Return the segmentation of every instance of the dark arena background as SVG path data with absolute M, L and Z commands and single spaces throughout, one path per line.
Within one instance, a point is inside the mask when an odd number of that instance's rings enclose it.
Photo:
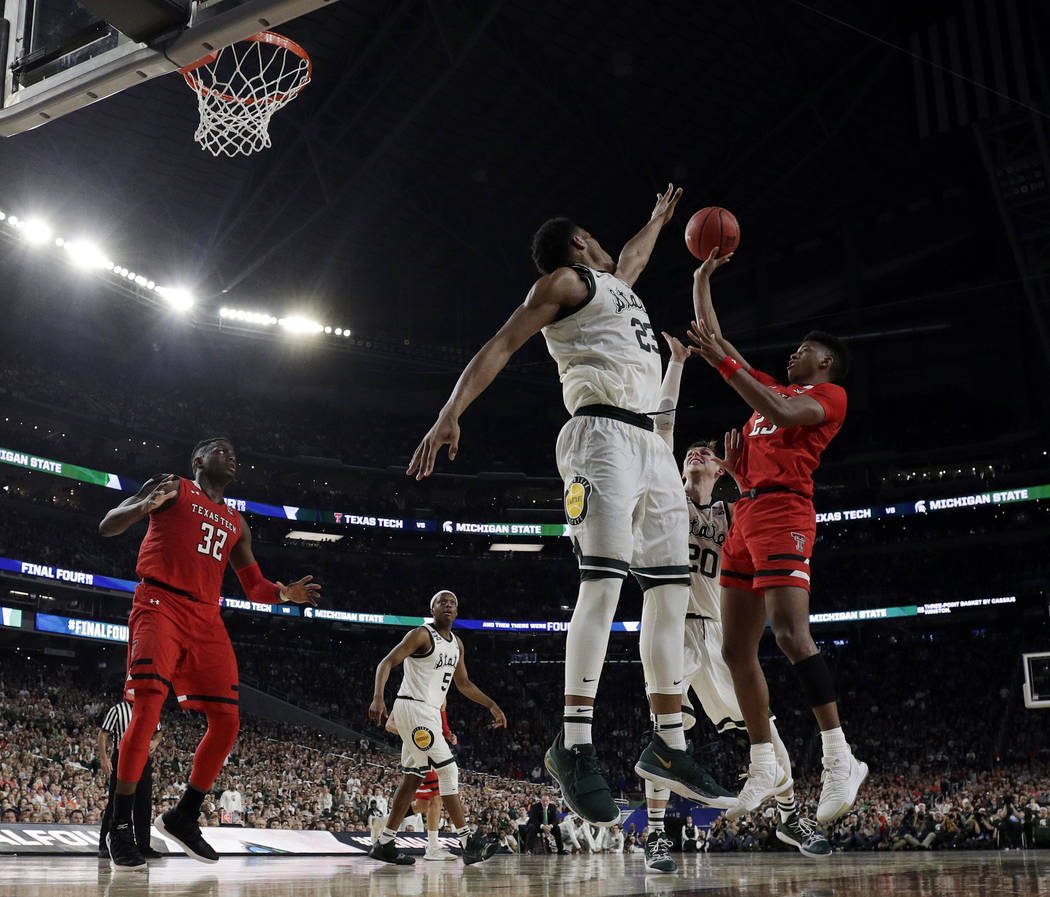
M 4 5 L 0 196 L 0 894 L 22 897 L 105 895 L 690 895 L 1045 894 L 1050 892 L 1050 89 L 1047 5 L 1019 0 L 566 3 L 499 0 L 229 0 L 199 4 L 9 0 Z M 528 342 L 463 417 L 459 456 L 419 483 L 404 471 L 466 363 L 522 301 L 535 278 L 528 242 L 545 218 L 569 215 L 613 254 L 643 225 L 668 181 L 685 191 L 636 288 L 656 328 L 686 339 L 693 268 L 682 231 L 696 209 L 721 205 L 737 215 L 743 236 L 732 263 L 711 278 L 723 331 L 757 367 L 782 376 L 789 355 L 810 329 L 839 334 L 854 353 L 846 421 L 817 472 L 811 629 L 835 676 L 847 739 L 872 770 L 851 813 L 826 828 L 833 855 L 811 860 L 776 840 L 773 808 L 735 821 L 677 800 L 667 810 L 677 874 L 647 873 L 640 848 L 648 820 L 634 762 L 651 735 L 637 644 L 642 592 L 625 584 L 597 700 L 594 739 L 623 816 L 623 851 L 595 839 L 562 856 L 540 837 L 532 854 L 522 818 L 544 793 L 565 812 L 542 758 L 560 724 L 565 636 L 579 581 L 553 448 L 566 417 L 555 367 L 539 337 Z M 252 604 L 228 571 L 222 615 L 239 658 L 241 731 L 200 817 L 220 862 L 202 866 L 154 829 L 148 872 L 115 874 L 97 849 L 108 785 L 98 740 L 104 713 L 121 695 L 136 554 L 144 524 L 113 540 L 98 535 L 101 517 L 158 472 L 188 476 L 192 445 L 217 433 L 233 440 L 240 470 L 225 494 L 246 515 L 263 572 L 286 583 L 309 573 L 324 587 L 318 609 Z M 468 820 L 503 846 L 482 865 L 424 862 L 419 818 L 397 838 L 416 866 L 392 867 L 368 858 L 370 804 L 385 805 L 399 780 L 399 742 L 367 720 L 376 664 L 425 615 L 438 588 L 456 592 L 469 674 L 507 713 L 506 731 L 453 689 L 447 706 Z M 205 53 L 183 47 L 200 27 L 239 41 L 268 23 L 310 54 L 311 82 L 269 122 L 271 146 L 249 155 L 213 157 L 192 140 L 199 110 L 177 67 Z M 811 816 L 820 789 L 821 739 L 792 671 L 767 630 L 760 654 L 804 809 Z M 687 361 L 676 420 L 677 447 L 742 426 L 751 410 L 701 358 Z M 153 763 L 153 809 L 159 814 L 178 801 L 205 722 L 168 697 Z M 698 758 L 733 792 L 749 762 L 744 733 L 719 737 L 704 718 L 693 732 Z M 129 53 L 132 82 L 91 87 L 117 52 Z M 687 819 L 701 828 L 700 851 L 679 853 Z M 237 13 L 236 35 L 213 25 Z

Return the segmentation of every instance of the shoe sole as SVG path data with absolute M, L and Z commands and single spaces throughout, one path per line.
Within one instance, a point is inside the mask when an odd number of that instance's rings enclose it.
M 787 844 L 798 849 L 801 854 L 809 858 L 822 859 L 830 856 L 832 852 L 831 850 L 825 853 L 817 853 L 807 850 L 802 844 L 792 837 L 781 832 L 779 828 L 775 831 L 778 839 Z
M 737 802 L 736 796 L 718 797 L 704 794 L 690 788 L 678 780 L 667 777 L 657 770 L 639 763 L 634 766 L 634 772 L 642 778 L 652 782 L 656 786 L 670 790 L 682 796 L 686 796 L 707 807 L 728 810 L 736 806 Z
M 218 859 L 212 859 L 201 855 L 191 849 L 188 845 L 175 835 L 168 831 L 165 826 L 161 814 L 154 820 L 154 827 L 162 834 L 174 841 L 182 847 L 186 855 L 204 864 L 214 864 L 218 862 Z
M 575 801 L 571 800 L 558 775 L 548 750 L 544 758 L 544 764 L 547 770 L 558 784 L 564 801 L 571 811 L 591 824 L 601 827 L 610 827 L 619 823 L 620 815 L 618 808 L 616 817 L 608 820 L 595 820 L 585 813 Z
M 678 865 L 672 860 L 667 860 L 670 864 L 670 868 L 660 868 L 655 865 L 650 865 L 648 861 L 644 862 L 647 872 L 673 873 L 678 871 Z
M 868 764 L 857 760 L 858 767 L 862 769 L 862 773 L 857 782 L 848 800 L 842 804 L 833 815 L 822 816 L 819 807 L 816 816 L 817 821 L 822 823 L 833 822 L 850 810 L 856 800 L 861 786 L 867 778 L 869 771 Z
M 458 858 L 455 855 L 449 854 L 448 855 L 436 856 L 430 856 L 424 855 L 424 860 L 427 861 L 439 862 L 442 861 L 454 861 Z

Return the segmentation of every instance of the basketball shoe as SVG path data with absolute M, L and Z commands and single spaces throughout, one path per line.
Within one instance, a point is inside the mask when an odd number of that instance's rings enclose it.
M 848 811 L 855 801 L 860 787 L 868 774 L 868 765 L 855 759 L 852 753 L 828 755 L 823 756 L 822 788 L 816 816 L 818 822 L 826 823 L 834 820 Z
M 107 837 L 107 843 L 111 867 L 114 872 L 141 870 L 147 869 L 147 865 L 136 843 L 134 833 L 130 822 L 113 823 Z
M 402 853 L 398 852 L 395 842 L 392 840 L 384 844 L 377 841 L 372 847 L 368 854 L 371 858 L 392 864 L 399 865 L 414 865 L 414 858 Z
M 594 744 L 575 745 L 571 749 L 564 747 L 563 732 L 559 731 L 551 746 L 545 754 L 544 762 L 547 769 L 560 786 L 564 800 L 572 812 L 588 822 L 600 826 L 612 826 L 620 820 L 620 810 L 613 800 L 609 787 L 599 771 Z
M 428 846 L 424 855 L 424 861 L 453 861 L 458 858 L 446 849 L 440 847 L 434 848 Z
M 734 804 L 727 809 L 725 817 L 732 819 L 755 810 L 774 795 L 785 792 L 794 782 L 775 759 L 771 762 L 750 762 L 745 784 L 736 799 Z
M 495 852 L 498 847 L 498 841 L 477 832 L 470 835 L 462 852 L 462 858 L 465 865 L 469 865 L 488 860 Z
M 815 858 L 827 856 L 833 852 L 831 846 L 823 834 L 813 822 L 800 816 L 796 811 L 790 814 L 787 820 L 781 819 L 777 826 L 776 832 L 777 838 L 783 842 L 795 847 L 805 856 Z
M 654 733 L 652 741 L 644 750 L 635 767 L 635 771 L 639 776 L 652 782 L 660 787 L 669 789 L 683 796 L 689 797 L 706 806 L 727 809 L 735 804 L 737 797 L 719 785 L 705 768 L 695 761 L 688 744 L 686 750 L 671 749 L 659 734 Z
M 154 823 L 157 830 L 178 843 L 187 855 L 203 863 L 211 864 L 218 862 L 219 856 L 213 848 L 204 840 L 201 830 L 196 820 L 191 820 L 181 815 L 175 810 L 170 810 L 157 817 Z
M 645 857 L 645 865 L 648 870 L 669 873 L 677 871 L 677 863 L 668 855 L 673 843 L 664 831 L 652 831 L 646 838 L 644 851 Z

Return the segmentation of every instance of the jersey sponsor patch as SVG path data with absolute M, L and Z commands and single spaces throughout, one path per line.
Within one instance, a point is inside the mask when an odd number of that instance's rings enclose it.
M 588 507 L 588 501 L 592 486 L 585 476 L 574 476 L 564 494 L 564 506 L 567 522 L 571 525 L 577 525 L 585 519 Z
M 416 726 L 411 733 L 411 737 L 414 744 L 421 750 L 428 750 L 434 743 L 434 732 L 425 726 Z

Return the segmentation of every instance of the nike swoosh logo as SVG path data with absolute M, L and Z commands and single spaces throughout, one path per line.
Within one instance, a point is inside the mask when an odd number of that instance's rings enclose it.
M 583 678 L 582 682 L 587 683 L 588 683 L 596 681 L 596 677 L 594 678 Z
M 579 708 L 576 709 L 576 710 L 577 713 L 587 713 L 591 711 L 589 709 Z
M 672 765 L 670 761 L 664 760 L 658 753 L 657 755 L 654 751 L 654 755 L 658 760 L 664 767 L 666 769 L 670 769 Z
M 675 680 L 673 683 L 674 686 L 677 686 L 681 684 L 682 680 Z

